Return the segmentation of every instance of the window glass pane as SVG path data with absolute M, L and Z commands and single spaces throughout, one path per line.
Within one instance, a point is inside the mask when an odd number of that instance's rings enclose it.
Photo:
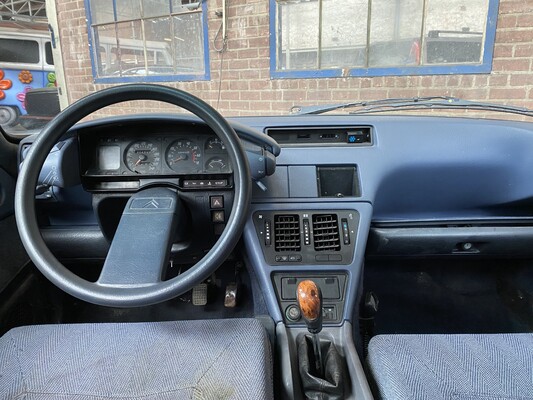
M 145 69 L 144 43 L 142 34 L 141 21 L 130 21 L 132 22 L 117 23 L 118 49 L 119 49 L 118 56 L 120 63 L 120 68 L 122 75 L 139 75 L 139 68 Z
M 318 69 L 318 64 L 319 20 L 319 4 L 317 1 L 309 2 L 278 4 L 278 32 L 281 36 L 281 40 L 278 39 L 278 45 L 282 47 L 278 51 L 278 69 Z
M 115 24 L 111 24 L 109 25 L 104 25 L 94 28 L 96 37 L 95 44 L 95 52 L 97 72 L 97 76 L 106 76 L 119 75 L 120 71 L 117 59 L 118 49 L 115 30 Z
M 0 62 L 23 63 L 39 63 L 40 58 L 39 55 L 39 46 L 38 42 L 30 40 L 6 39 L 0 39 Z
M 51 42 L 45 42 L 45 58 L 46 64 L 50 65 L 54 65 L 53 57 L 52 52 Z
M 202 20 L 202 13 L 193 13 L 173 16 L 174 42 L 174 52 L 176 72 L 179 74 L 204 73 L 203 29 Z
M 107 24 L 93 24 L 94 54 L 97 77 L 166 75 L 187 74 L 205 74 L 204 29 L 201 2 L 186 0 L 116 0 L 117 21 Z M 101 0 L 90 0 L 92 5 L 97 6 Z M 112 0 L 106 0 L 108 4 L 112 4 Z M 174 9 L 171 16 L 171 5 Z M 102 16 L 99 21 L 105 21 Z
M 141 19 L 141 11 L 140 0 L 116 0 L 116 5 L 117 21 L 123 21 L 135 19 Z M 111 2 L 110 0 L 107 1 Z
M 322 9 L 322 29 L 321 52 L 321 60 L 320 64 L 321 68 L 364 67 L 366 62 L 367 21 L 368 9 L 368 0 L 323 0 Z
M 170 4 L 169 0 L 143 0 L 143 13 L 144 17 L 155 17 L 167 15 L 170 15 Z
M 370 36 L 369 67 L 399 66 L 418 65 L 420 60 L 420 38 L 422 29 L 423 7 L 424 0 L 372 0 Z
M 426 22 L 424 35 L 425 47 L 425 63 L 430 64 L 457 63 L 480 63 L 482 58 L 483 41 L 487 18 L 489 0 L 448 0 L 444 2 L 438 0 L 428 0 Z
M 177 13 L 189 11 L 199 9 L 201 5 L 201 1 L 199 0 L 172 0 L 172 13 Z
M 113 2 L 110 0 L 90 0 L 90 4 L 92 24 L 100 24 L 112 22 L 114 21 Z
M 155 74 L 170 75 L 174 73 L 172 63 L 172 29 L 170 17 L 164 18 L 144 21 L 144 25 L 146 42 L 146 58 L 148 70 L 146 74 L 150 75 Z

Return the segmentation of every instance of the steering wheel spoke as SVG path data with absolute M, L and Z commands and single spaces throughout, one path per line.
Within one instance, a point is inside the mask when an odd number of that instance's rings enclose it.
M 151 188 L 139 192 L 131 196 L 125 207 L 97 284 L 106 286 L 130 287 L 140 287 L 156 284 L 162 281 L 162 275 L 168 262 L 169 253 L 177 226 L 183 219 L 183 208 L 175 191 L 167 188 Z

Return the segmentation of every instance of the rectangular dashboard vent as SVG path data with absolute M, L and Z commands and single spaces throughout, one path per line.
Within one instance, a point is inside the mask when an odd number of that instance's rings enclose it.
M 301 251 L 301 245 L 299 217 L 297 214 L 284 214 L 282 215 L 275 215 L 274 220 L 274 238 L 275 250 L 278 252 L 285 251 Z
M 341 247 L 340 240 L 338 220 L 336 214 L 314 214 L 312 218 L 313 222 L 313 237 L 314 247 L 316 251 L 339 251 Z
M 372 145 L 372 128 L 369 126 L 353 126 L 351 127 L 304 127 L 268 128 L 264 131 L 282 146 L 299 146 L 346 145 L 350 146 L 357 145 Z

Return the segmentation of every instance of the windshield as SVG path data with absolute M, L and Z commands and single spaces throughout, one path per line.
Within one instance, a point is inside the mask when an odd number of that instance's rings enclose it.
M 7 133 L 24 134 L 37 132 L 60 111 L 77 100 L 104 87 L 137 82 L 157 83 L 183 89 L 210 103 L 225 116 L 274 115 L 314 114 L 300 111 L 324 109 L 321 113 L 434 115 L 529 120 L 533 106 L 533 11 L 528 3 L 503 0 L 254 0 L 215 1 L 169 0 L 88 0 L 82 1 L 20 1 L 19 8 L 0 3 L 0 125 Z M 135 103 L 102 110 L 99 115 L 167 111 L 159 104 Z M 420 98 L 455 99 L 454 107 L 420 104 Z M 368 103 L 391 99 L 397 104 L 369 108 Z M 363 106 L 365 113 L 354 112 L 353 103 Z

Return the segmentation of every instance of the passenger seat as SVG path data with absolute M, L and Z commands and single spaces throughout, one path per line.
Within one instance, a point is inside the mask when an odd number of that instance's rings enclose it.
M 386 400 L 420 399 L 437 400 L 443 399 L 462 400 L 520 400 L 533 399 L 533 333 L 521 334 L 415 335 L 377 335 L 370 341 L 367 361 L 374 387 L 376 397 Z

